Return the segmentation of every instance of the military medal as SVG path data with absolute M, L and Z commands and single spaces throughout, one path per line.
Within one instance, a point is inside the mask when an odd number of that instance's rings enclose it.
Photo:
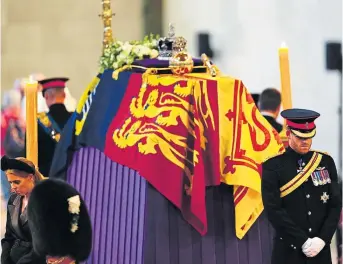
M 324 185 L 324 182 L 321 176 L 320 172 L 316 171 L 312 172 L 314 173 L 319 183 L 319 185 Z
M 298 159 L 298 163 L 299 167 L 297 171 L 297 173 L 299 173 L 303 170 L 303 166 L 305 166 L 305 164 L 302 160 L 301 158 L 299 161 Z
M 316 171 L 314 171 L 311 175 L 311 177 L 312 181 L 315 186 L 322 185 L 321 182 L 320 177 L 317 173 L 316 175 Z
M 325 192 L 323 192 L 323 195 L 321 197 L 321 201 L 323 201 L 323 203 L 327 203 L 327 200 L 329 200 L 329 195 Z
M 314 185 L 317 186 L 319 185 L 319 182 L 315 174 L 316 173 L 312 173 L 311 175 L 311 179 L 312 179 Z
M 329 174 L 328 170 L 324 169 L 326 168 L 324 166 L 321 171 L 322 177 L 325 179 L 326 183 L 331 183 L 330 175 Z
M 311 175 L 313 180 L 314 177 L 319 185 L 324 185 L 328 183 L 331 183 L 331 178 L 330 180 L 329 172 L 324 168 L 326 167 L 318 167 L 315 172 Z

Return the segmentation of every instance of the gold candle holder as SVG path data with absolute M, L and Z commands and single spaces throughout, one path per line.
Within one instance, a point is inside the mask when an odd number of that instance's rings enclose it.
M 98 16 L 102 18 L 104 27 L 103 38 L 103 50 L 107 47 L 113 42 L 112 25 L 112 17 L 116 14 L 112 13 L 111 6 L 111 1 L 109 0 L 103 0 L 102 2 L 102 6 L 103 12 Z

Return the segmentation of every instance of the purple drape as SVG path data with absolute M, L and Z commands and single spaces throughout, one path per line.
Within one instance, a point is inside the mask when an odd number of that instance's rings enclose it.
M 206 198 L 208 221 L 208 233 L 202 237 L 183 219 L 178 209 L 174 206 L 133 170 L 113 162 L 97 149 L 91 148 L 83 148 L 75 154 L 68 175 L 68 181 L 79 190 L 88 206 L 92 221 L 94 234 L 92 253 L 87 263 L 98 264 L 269 264 L 272 246 L 272 235 L 273 231 L 263 213 L 242 241 L 236 238 L 234 227 L 234 212 L 232 187 L 224 184 L 216 187 L 208 187 L 206 193 Z
M 145 209 L 146 189 L 146 181 L 134 171 L 128 168 L 113 162 L 97 149 L 91 148 L 84 148 L 74 155 L 73 161 L 68 174 L 68 182 L 77 188 L 83 197 L 88 207 L 92 222 L 93 230 L 93 246 L 91 255 L 86 263 L 91 264 L 120 264 L 143 263 L 142 259 L 143 255 L 143 230 Z

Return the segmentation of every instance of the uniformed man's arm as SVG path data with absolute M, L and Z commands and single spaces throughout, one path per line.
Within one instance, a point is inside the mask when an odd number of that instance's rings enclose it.
M 294 245 L 300 248 L 307 240 L 309 238 L 304 231 L 299 228 L 293 221 L 289 216 L 286 210 L 282 206 L 282 201 L 280 197 L 280 192 L 278 180 L 278 173 L 275 171 L 269 168 L 263 163 L 262 180 L 262 197 L 265 210 L 267 214 L 268 219 L 278 234 L 282 236 L 285 240 Z
M 328 168 L 331 180 L 329 195 L 329 201 L 328 199 L 329 207 L 327 217 L 320 231 L 319 236 L 322 240 L 324 240 L 326 244 L 330 244 L 333 236 L 337 228 L 340 216 L 340 213 L 342 209 L 342 204 L 341 197 L 338 180 L 337 171 L 335 164 L 332 158 L 328 156 L 329 160 Z

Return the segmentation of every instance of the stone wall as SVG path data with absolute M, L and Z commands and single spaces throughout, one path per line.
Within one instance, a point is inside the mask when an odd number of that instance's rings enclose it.
M 1 90 L 11 88 L 15 79 L 22 76 L 26 76 L 34 72 L 43 72 L 47 77 L 64 76 L 71 78 L 68 85 L 73 95 L 78 99 L 87 85 L 98 71 L 98 61 L 102 48 L 102 37 L 103 27 L 102 20 L 98 16 L 102 10 L 101 0 L 60 0 L 56 1 L 46 0 L 33 0 L 27 1 L 1 0 L 1 17 L 2 23 L 1 32 L 2 36 L 1 63 Z M 142 7 L 142 0 L 134 0 L 116 1 L 112 0 L 112 9 L 116 14 L 112 21 L 114 36 L 123 39 L 141 39 L 143 30 Z

